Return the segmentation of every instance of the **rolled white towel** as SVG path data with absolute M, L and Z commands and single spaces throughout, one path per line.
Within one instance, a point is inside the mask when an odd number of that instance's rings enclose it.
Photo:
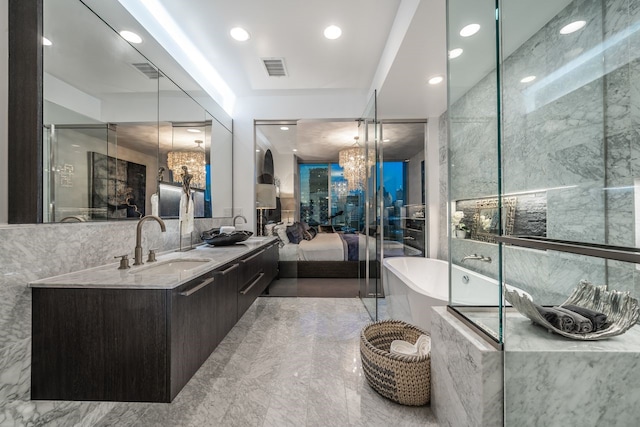
M 424 355 L 429 354 L 429 353 L 431 349 L 431 344 L 430 337 L 427 335 L 421 335 L 417 340 L 415 346 L 419 355 Z
M 403 355 L 418 355 L 418 350 L 415 345 L 403 340 L 393 340 L 390 346 L 390 351 L 392 354 Z
M 235 227 L 233 226 L 221 226 L 220 229 L 220 233 L 222 233 L 229 234 L 234 232 L 235 231 Z

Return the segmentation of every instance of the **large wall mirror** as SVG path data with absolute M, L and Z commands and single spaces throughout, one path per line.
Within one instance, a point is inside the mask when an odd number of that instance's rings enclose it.
M 198 218 L 232 216 L 232 133 L 187 93 L 203 92 L 201 88 L 186 75 L 167 76 L 81 2 L 77 0 L 47 0 L 44 4 L 43 34 L 46 39 L 43 51 L 43 222 L 93 221 L 133 219 L 154 213 L 166 218 L 177 217 L 184 166 L 192 176 L 191 186 Z M 181 81 L 182 88 L 173 81 Z

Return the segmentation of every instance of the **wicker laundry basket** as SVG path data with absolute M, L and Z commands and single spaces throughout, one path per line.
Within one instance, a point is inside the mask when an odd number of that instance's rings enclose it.
M 398 355 L 389 352 L 392 341 L 397 340 L 404 340 L 414 344 L 419 336 L 427 333 L 422 330 L 403 321 L 391 320 L 385 320 L 369 324 L 361 331 L 360 345 L 361 359 L 365 377 L 372 388 L 382 395 L 400 404 L 414 406 L 424 405 L 430 401 L 430 353 L 420 356 Z

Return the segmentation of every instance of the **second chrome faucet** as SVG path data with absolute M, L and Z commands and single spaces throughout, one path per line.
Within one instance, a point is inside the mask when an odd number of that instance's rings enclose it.
M 472 254 L 474 255 L 467 255 L 461 259 L 461 263 L 463 263 L 467 260 L 478 260 L 482 262 L 484 262 L 491 263 L 492 261 L 491 257 L 486 257 L 483 255 Z
M 162 232 L 166 232 L 166 228 L 165 224 L 162 219 L 156 216 L 149 215 L 140 219 L 137 225 L 136 234 L 136 240 L 134 265 L 143 265 L 142 256 L 142 248 L 141 244 L 142 234 L 142 226 L 145 221 L 150 220 L 154 220 L 158 222 L 160 226 Z

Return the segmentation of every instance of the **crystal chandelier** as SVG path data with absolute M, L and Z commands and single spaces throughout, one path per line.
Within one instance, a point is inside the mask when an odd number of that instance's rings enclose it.
M 347 181 L 347 187 L 349 191 L 359 190 L 363 190 L 364 188 L 367 175 L 367 169 L 366 148 L 358 146 L 358 136 L 354 137 L 355 142 L 353 147 L 339 151 L 339 164 L 343 169 L 343 173 L 344 177 Z
M 173 182 L 180 182 L 182 173 L 183 173 L 182 167 L 187 166 L 189 173 L 193 175 L 191 182 L 191 187 L 204 189 L 206 185 L 206 172 L 205 168 L 206 164 L 204 149 L 200 149 L 203 140 L 196 140 L 195 143 L 198 144 L 199 149 L 196 151 L 172 151 L 167 154 L 167 165 L 173 174 Z

